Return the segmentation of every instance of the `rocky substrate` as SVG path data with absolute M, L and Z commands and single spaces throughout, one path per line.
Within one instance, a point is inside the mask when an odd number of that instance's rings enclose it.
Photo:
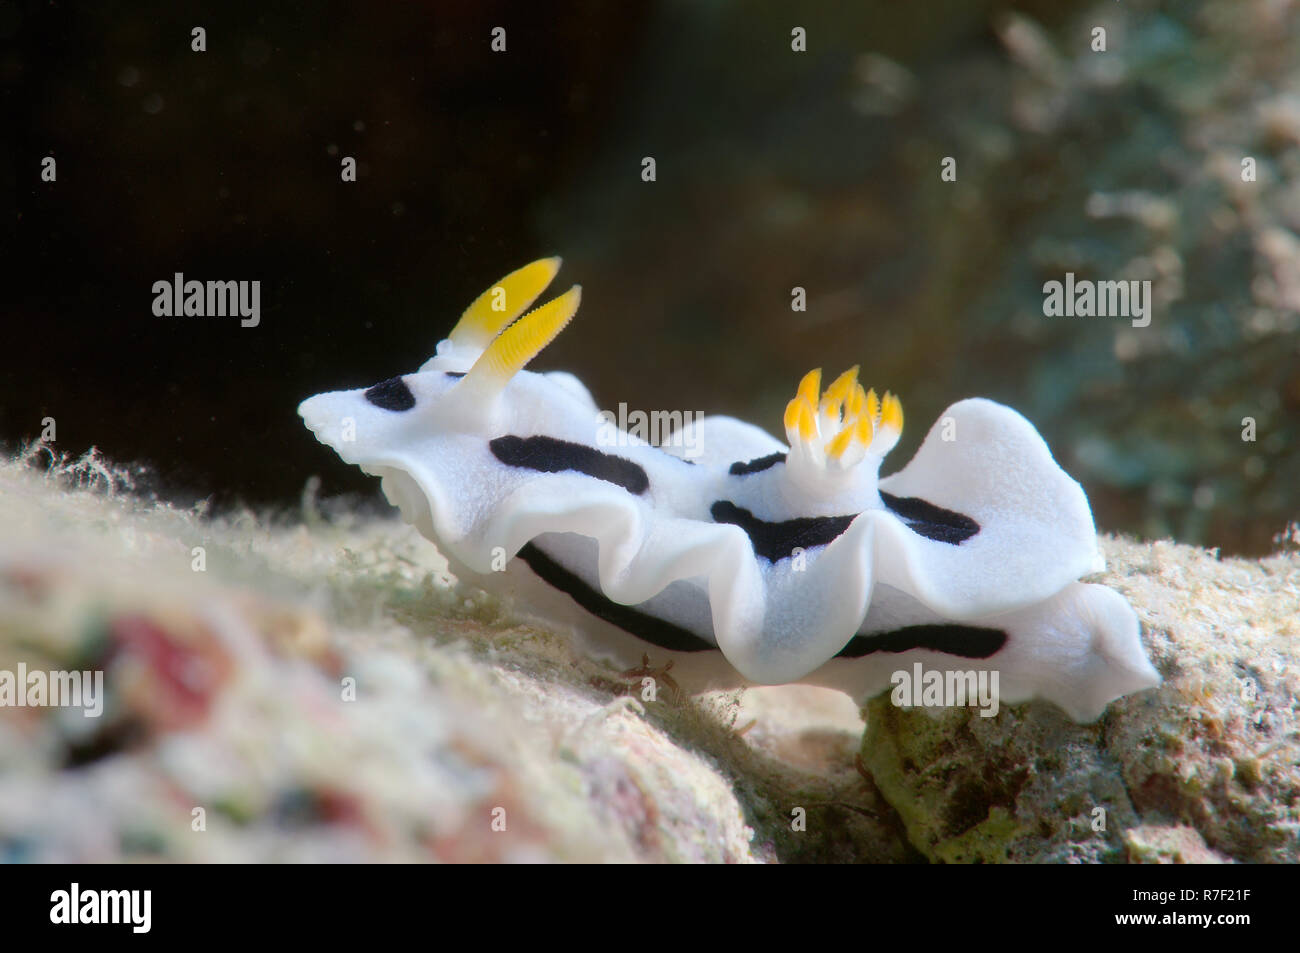
M 642 701 L 640 677 L 575 655 L 566 636 L 518 619 L 508 607 L 454 582 L 434 548 L 396 520 L 305 497 L 300 515 L 215 517 L 140 499 L 124 474 L 93 456 L 36 468 L 33 456 L 0 467 L 0 669 L 104 671 L 103 715 L 67 708 L 5 708 L 0 719 L 0 859 L 26 861 L 435 860 L 439 861 L 1276 862 L 1300 857 L 1300 756 L 1296 704 L 1300 678 L 1300 556 L 1237 560 L 1166 542 L 1104 539 L 1110 570 L 1096 579 L 1124 592 L 1141 616 L 1150 655 L 1166 681 L 1159 689 L 1114 703 L 1098 724 L 1079 726 L 1047 703 L 1005 707 L 991 720 L 967 710 L 900 710 L 878 697 L 861 710 L 841 693 L 795 685 L 678 698 L 668 672 L 656 700 Z

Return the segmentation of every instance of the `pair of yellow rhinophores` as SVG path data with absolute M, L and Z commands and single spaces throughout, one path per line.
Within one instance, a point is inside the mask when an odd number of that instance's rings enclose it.
M 462 381 L 474 388 L 476 382 L 488 385 L 497 392 L 564 329 L 579 308 L 582 286 L 576 285 L 563 294 L 519 317 L 553 281 L 561 265 L 561 257 L 551 257 L 533 262 L 513 272 L 485 291 L 467 308 L 448 338 L 456 347 L 483 351 Z M 856 464 L 869 451 L 882 458 L 898 440 L 904 421 L 899 399 L 887 391 L 880 399 L 874 390 L 866 391 L 858 381 L 858 365 L 838 376 L 823 394 L 819 390 L 823 371 L 815 369 L 804 376 L 794 399 L 787 406 L 784 423 L 792 448 L 797 442 L 817 456 L 846 467 Z
M 559 270 L 561 258 L 553 257 L 533 262 L 509 274 L 480 295 L 465 311 L 448 338 L 456 348 L 482 352 L 461 382 L 469 392 L 482 387 L 490 394 L 499 393 L 514 375 L 553 340 L 571 320 L 580 305 L 581 288 L 578 284 L 563 294 L 515 320 L 550 284 Z

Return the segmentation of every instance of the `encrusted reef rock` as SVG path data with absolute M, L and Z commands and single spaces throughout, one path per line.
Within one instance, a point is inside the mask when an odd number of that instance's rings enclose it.
M 1132 827 L 1124 833 L 1130 859 L 1136 863 L 1178 864 L 1191 863 L 1215 864 L 1228 862 L 1223 856 L 1209 849 L 1198 832 L 1192 828 L 1180 826 L 1153 826 Z
M 861 755 L 883 795 L 902 817 L 911 843 L 934 861 L 1199 862 L 1228 859 L 1251 862 L 1300 860 L 1300 744 L 1296 703 L 1300 682 L 1300 561 L 1290 555 L 1258 561 L 1217 559 L 1212 553 L 1163 542 L 1147 545 L 1109 538 L 1104 543 L 1110 570 L 1099 579 L 1125 593 L 1140 614 L 1153 662 L 1166 680 L 1160 688 L 1115 702 L 1095 725 L 1077 725 L 1050 706 L 1035 703 L 1003 709 L 991 719 L 969 709 L 932 712 L 896 708 L 885 695 L 869 702 Z
M 1117 862 L 1283 861 L 1296 859 L 1299 778 L 1295 707 L 1300 558 L 1222 561 L 1190 547 L 1107 540 L 1111 570 L 1102 580 L 1124 592 L 1142 615 L 1153 658 L 1167 681 L 1160 689 L 1120 701 L 1095 725 L 1078 726 L 1046 703 L 1005 708 L 992 720 L 964 710 L 933 715 L 870 701 L 865 738 L 858 708 L 845 695 L 801 685 L 677 698 L 671 672 L 656 671 L 657 697 L 641 697 L 641 678 L 574 655 L 568 637 L 522 622 L 483 594 L 455 585 L 434 548 L 388 514 L 319 504 L 307 493 L 300 517 L 213 517 L 121 493 L 130 477 L 94 456 L 37 469 L 32 455 L 0 466 L 0 669 L 103 671 L 103 712 L 88 719 L 76 708 L 21 707 L 0 709 L 0 860 L 179 861 L 360 860 L 748 862 L 1082 861 Z

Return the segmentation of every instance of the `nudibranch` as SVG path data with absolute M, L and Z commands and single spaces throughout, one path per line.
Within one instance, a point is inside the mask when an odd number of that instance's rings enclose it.
M 722 658 L 743 679 L 762 684 L 810 681 L 842 688 L 860 700 L 886 689 L 899 670 L 997 672 L 1001 702 L 1049 699 L 1078 721 L 1096 720 L 1111 701 L 1160 682 L 1142 647 L 1138 618 L 1125 599 L 1110 588 L 1078 580 L 1103 568 L 1090 508 L 1082 488 L 1058 466 L 1037 430 L 1018 412 L 986 399 L 961 399 L 942 414 L 909 464 L 881 479 L 880 463 L 899 438 L 904 413 L 896 395 L 863 389 L 854 367 L 823 388 L 820 370 L 805 375 L 784 415 L 786 445 L 758 427 L 721 415 L 691 420 L 657 446 L 619 427 L 572 374 L 522 370 L 572 319 L 579 305 L 579 286 L 529 311 L 559 270 L 556 257 L 519 268 L 483 293 L 419 370 L 366 388 L 319 394 L 298 407 L 307 427 L 346 461 L 381 479 L 384 494 L 442 553 L 460 579 L 509 595 L 543 615 L 568 621 L 587 648 L 634 664 L 644 653 L 683 662 Z

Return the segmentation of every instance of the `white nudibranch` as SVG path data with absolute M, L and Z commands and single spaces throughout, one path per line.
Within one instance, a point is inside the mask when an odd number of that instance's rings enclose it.
M 1077 580 L 1103 568 L 1089 504 L 1081 487 L 1056 464 L 1045 442 L 1023 415 L 987 399 L 964 399 L 945 410 L 907 466 L 883 479 L 877 471 L 903 429 L 900 399 L 862 388 L 854 366 L 822 391 L 820 369 L 805 375 L 784 416 L 787 446 L 759 428 L 725 416 L 702 417 L 656 446 L 611 424 L 576 377 L 562 372 L 534 373 L 522 370 L 567 324 L 579 307 L 579 287 L 525 313 L 559 271 L 558 257 L 519 268 L 482 294 L 419 370 L 363 389 L 325 393 L 306 399 L 298 409 L 307 426 L 346 461 L 382 478 L 382 490 L 407 520 L 438 547 L 460 579 L 512 596 L 520 605 L 571 626 L 585 649 L 633 664 L 647 653 L 716 679 L 721 657 L 744 679 L 765 684 L 807 681 L 836 686 L 862 699 L 887 689 L 899 672 L 987 673 L 1003 704 L 1044 697 L 1080 721 L 1095 720 L 1111 701 L 1160 682 L 1143 649 L 1137 615 L 1118 592 Z

